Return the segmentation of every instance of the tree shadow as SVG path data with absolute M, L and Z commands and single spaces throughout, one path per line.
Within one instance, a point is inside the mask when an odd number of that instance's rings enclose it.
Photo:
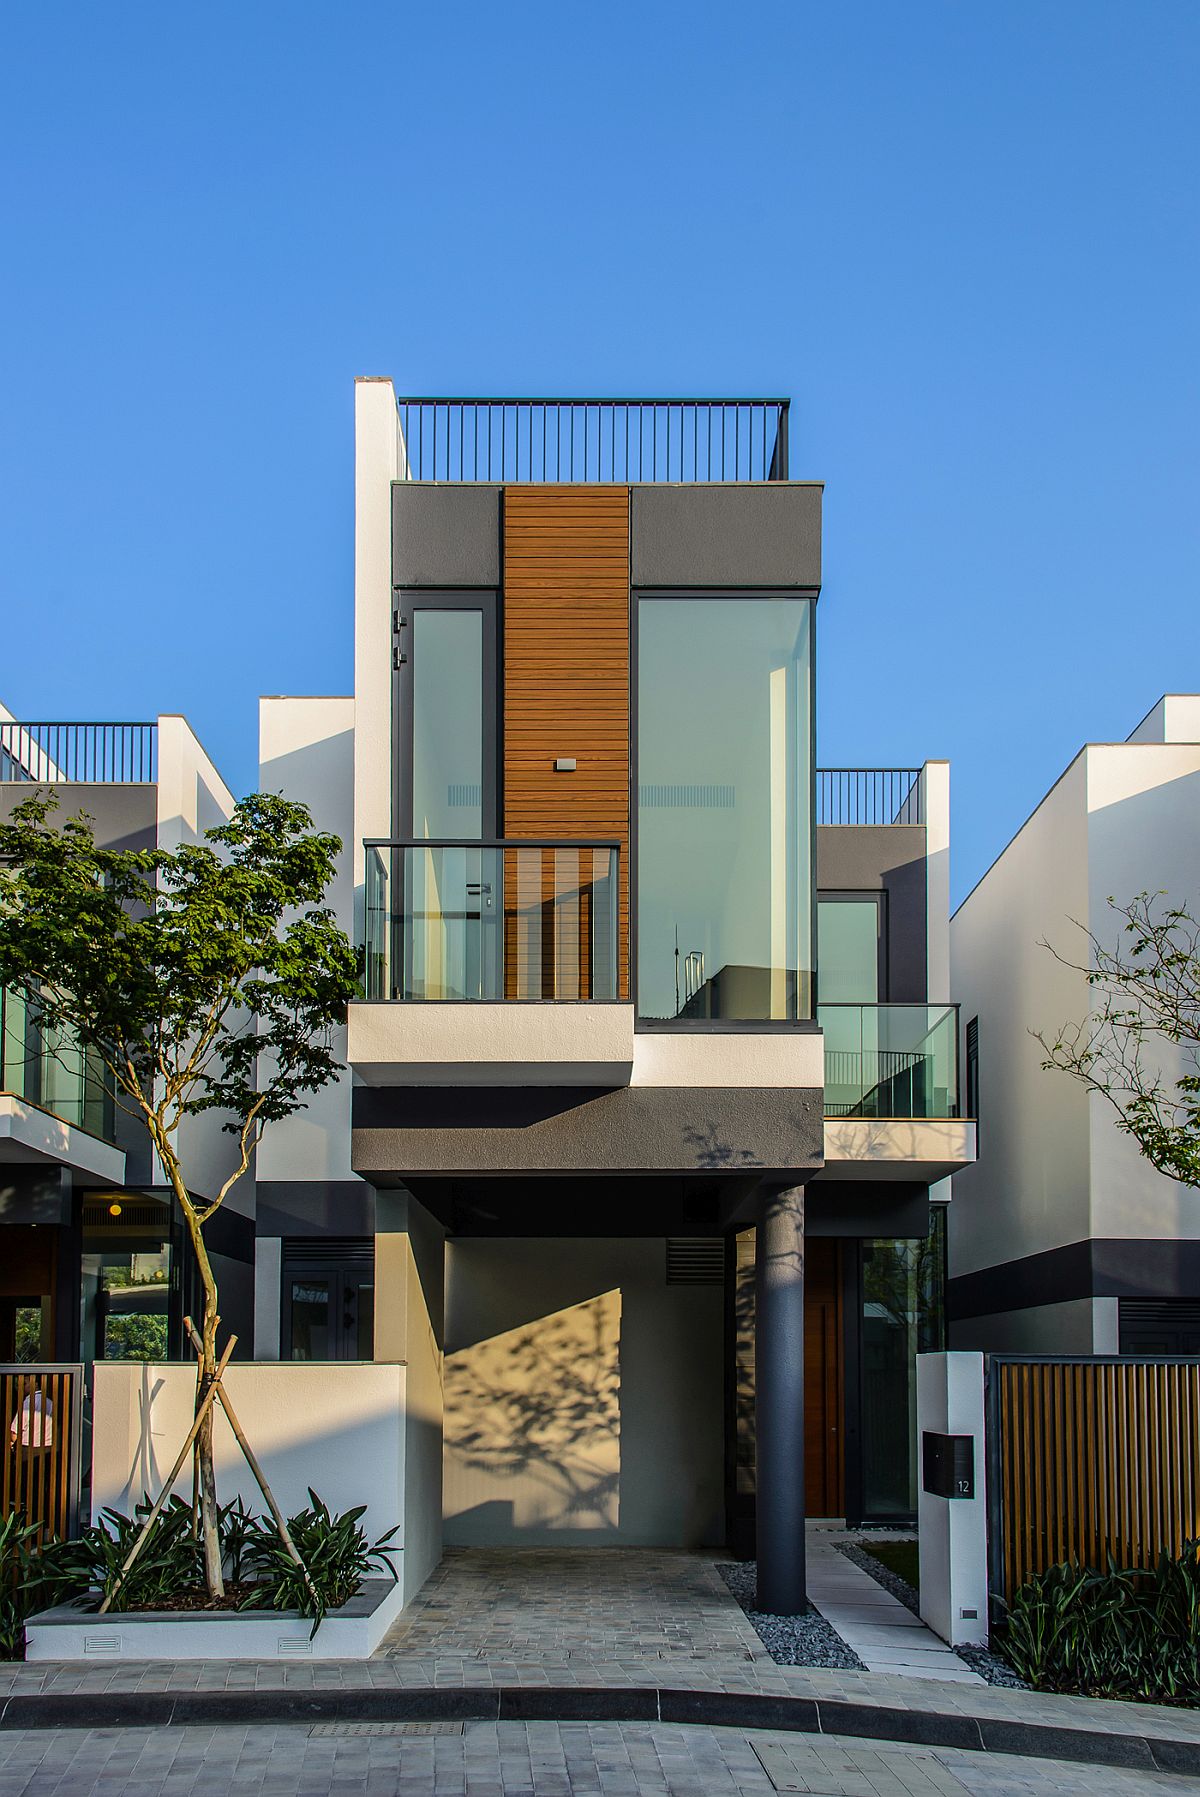
M 620 1291 L 613 1290 L 446 1356 L 444 1370 L 446 1519 L 504 1500 L 511 1509 L 513 1531 L 617 1530 L 620 1504 Z

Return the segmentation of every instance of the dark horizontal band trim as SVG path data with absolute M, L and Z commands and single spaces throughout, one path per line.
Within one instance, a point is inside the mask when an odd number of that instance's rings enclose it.
M 1200 1240 L 1092 1238 L 950 1278 L 947 1285 L 947 1310 L 951 1321 L 1095 1297 L 1142 1298 L 1200 1298 Z
M 661 1722 L 830 1735 L 1190 1775 L 1200 1774 L 1200 1742 L 1080 1727 L 1074 1728 L 943 1711 L 781 1695 L 646 1687 L 508 1687 L 476 1688 L 303 1690 L 294 1687 L 216 1692 L 150 1691 L 12 1695 L 0 1709 L 0 1729 L 157 1728 L 167 1726 L 243 1726 L 253 1723 L 392 1722 L 440 1720 Z

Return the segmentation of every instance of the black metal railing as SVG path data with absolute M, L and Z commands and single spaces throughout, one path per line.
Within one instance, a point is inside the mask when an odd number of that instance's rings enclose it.
M 926 821 L 921 769 L 838 769 L 818 768 L 816 772 L 816 823 L 822 826 L 923 825 Z
M 446 481 L 603 483 L 781 481 L 788 479 L 788 399 L 450 399 L 402 397 L 397 403 L 410 480 Z
M 149 723 L 11 722 L 0 723 L 0 781 L 48 784 L 65 783 L 150 783 L 157 778 L 157 724 Z

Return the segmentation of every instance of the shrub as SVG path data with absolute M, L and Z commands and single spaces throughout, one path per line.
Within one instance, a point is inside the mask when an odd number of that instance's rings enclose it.
M 203 1555 L 190 1504 L 173 1494 L 154 1524 L 131 1569 L 121 1578 L 121 1569 L 152 1506 L 145 1497 L 131 1517 L 107 1507 L 99 1521 L 68 1542 L 51 1542 L 38 1554 L 31 1545 L 39 1530 L 16 1517 L 0 1517 L 0 1658 L 20 1654 L 24 1621 L 35 1611 L 69 1599 L 98 1606 L 107 1597 L 113 1614 L 157 1609 L 204 1587 Z M 293 1610 L 313 1620 L 313 1636 L 326 1613 L 354 1597 L 371 1571 L 383 1567 L 396 1579 L 388 1545 L 395 1528 L 370 1545 L 360 1524 L 365 1505 L 335 1516 L 310 1488 L 310 1507 L 289 1519 L 289 1529 L 309 1580 L 288 1554 L 273 1523 L 250 1512 L 239 1497 L 219 1510 L 219 1529 L 225 1573 L 231 1583 L 253 1586 L 239 1606 Z
M 40 1531 L 38 1525 L 28 1523 L 19 1511 L 0 1515 L 0 1659 L 18 1659 L 23 1651 L 23 1629 L 25 1620 L 37 1606 L 34 1575 L 37 1559 L 35 1541 Z
M 313 1637 L 324 1615 L 354 1597 L 373 1568 L 386 1568 L 395 1581 L 398 1576 L 389 1556 L 399 1550 L 386 1546 L 396 1532 L 394 1527 L 369 1546 L 360 1522 L 367 1506 L 359 1506 L 335 1517 L 309 1487 L 310 1507 L 287 1519 L 289 1532 L 308 1574 L 308 1581 L 286 1550 L 275 1527 L 263 1523 L 247 1548 L 250 1575 L 259 1577 L 263 1601 L 280 1610 L 293 1610 L 313 1619 Z
M 100 1522 L 84 1530 L 75 1540 L 54 1544 L 43 1556 L 41 1579 L 48 1602 L 98 1591 L 102 1601 L 108 1597 L 113 1613 L 159 1608 L 163 1601 L 204 1582 L 201 1547 L 193 1532 L 192 1508 L 185 1500 L 173 1495 L 155 1522 L 132 1567 L 122 1580 L 119 1573 L 152 1506 L 147 1498 L 137 1505 L 132 1519 L 111 1507 L 103 1510 Z
M 1000 1638 L 1002 1650 L 1015 1671 L 1035 1688 L 1108 1697 L 1190 1704 L 1200 1703 L 1200 1543 L 1192 1542 L 1177 1558 L 1162 1554 L 1152 1569 L 1121 1569 L 1111 1559 L 1105 1571 L 1068 1564 L 1055 1565 L 1020 1587 L 1007 1608 Z

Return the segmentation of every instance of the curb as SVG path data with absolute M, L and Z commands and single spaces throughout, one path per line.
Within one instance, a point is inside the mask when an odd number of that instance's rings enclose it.
M 11 1696 L 0 1705 L 0 1730 L 99 1729 L 103 1728 L 432 1721 L 575 1721 L 658 1722 L 831 1735 L 1200 1776 L 1200 1743 L 1166 1738 L 835 1700 L 730 1692 L 644 1687 L 516 1687 L 320 1691 L 146 1692 Z

